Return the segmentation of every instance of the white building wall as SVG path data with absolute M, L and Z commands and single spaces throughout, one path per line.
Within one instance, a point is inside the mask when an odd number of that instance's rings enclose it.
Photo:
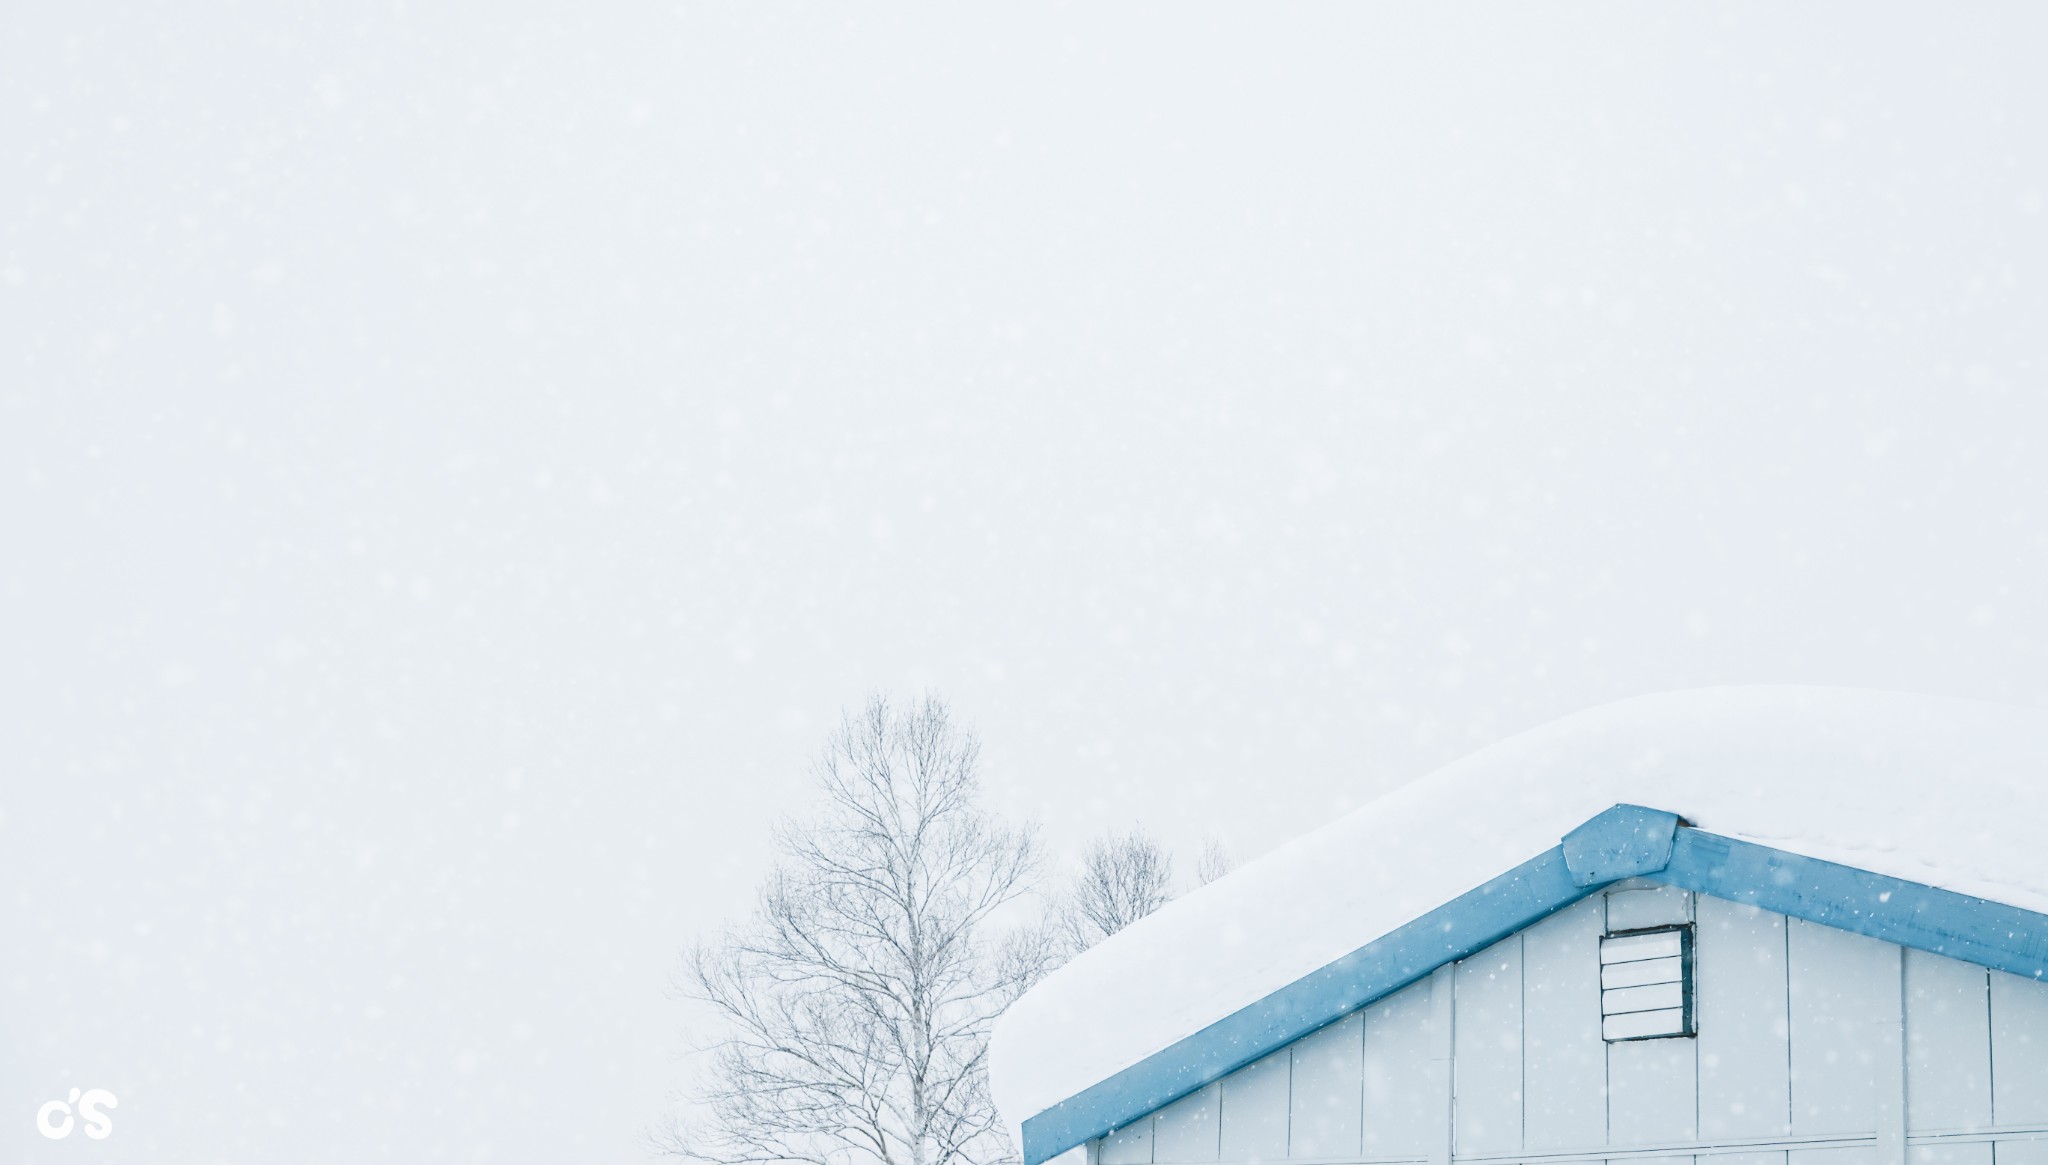
M 2048 986 L 1727 901 L 1631 882 L 1593 896 L 1428 979 L 1342 1019 L 1094 1144 L 1095 1165 L 1232 1165 L 1255 1162 L 1427 1163 L 1447 1139 L 1452 1160 L 1472 1165 L 1536 1165 L 1599 1161 L 1622 1165 L 1890 1165 L 1904 1136 L 1906 1165 L 2048 1165 Z M 1603 932 L 1688 921 L 1695 927 L 1697 1037 L 1608 1043 L 1600 1038 L 1599 940 Z M 1447 1118 L 1431 1063 L 1445 1042 L 1431 992 L 1452 992 L 1449 1040 L 1453 1102 Z

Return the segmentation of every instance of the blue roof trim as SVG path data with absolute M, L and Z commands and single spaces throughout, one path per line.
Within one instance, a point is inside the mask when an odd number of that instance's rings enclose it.
M 1036 1165 L 1145 1115 L 1326 1024 L 1398 990 L 1623 878 L 1639 876 L 2030 978 L 2048 978 L 2048 918 L 2030 911 L 1685 827 L 1676 814 L 1619 804 L 1572 831 L 1560 845 L 1023 1122 L 1023 1165 Z
M 2028 978 L 2048 978 L 2048 917 L 2020 908 L 1693 829 L 1680 828 L 1669 864 L 1648 876 L 1654 880 Z

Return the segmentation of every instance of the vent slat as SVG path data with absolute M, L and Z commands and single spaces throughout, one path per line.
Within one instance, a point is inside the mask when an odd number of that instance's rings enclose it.
M 1683 988 L 1680 982 L 1665 983 L 1603 991 L 1602 1003 L 1604 1015 L 1683 1008 Z
M 1681 958 L 1675 955 L 1665 958 L 1608 964 L 1602 968 L 1601 983 L 1604 989 L 1624 988 L 1656 983 L 1677 983 L 1683 980 L 1683 963 Z
M 1682 1007 L 1667 1010 L 1639 1012 L 1607 1017 L 1603 1020 L 1603 1038 L 1610 1041 L 1650 1038 L 1686 1034 L 1684 1030 L 1684 1013 Z
M 1601 945 L 1600 956 L 1603 965 L 1608 964 L 1678 956 L 1681 952 L 1681 939 L 1678 931 L 1673 929 L 1647 933 L 1615 936 L 1604 939 Z

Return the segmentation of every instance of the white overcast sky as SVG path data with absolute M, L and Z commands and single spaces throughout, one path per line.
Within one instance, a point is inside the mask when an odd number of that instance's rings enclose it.
M 0 18 L 0 1148 L 6 1161 L 629 1161 L 687 1071 L 666 980 L 682 943 L 748 906 L 771 818 L 802 803 L 805 764 L 840 709 L 871 692 L 940 691 L 984 734 L 991 798 L 1066 855 L 1102 827 L 1146 823 L 1189 858 L 1207 833 L 1250 857 L 1476 746 L 1588 705 L 1656 689 L 1754 680 L 1854 684 L 2047 704 L 2048 102 L 2041 9 L 2024 5 L 1133 6 L 717 7 L 585 4 L 8 4 Z M 47 1143 L 30 1131 L 35 1106 L 78 1086 L 121 1096 L 112 1138 Z

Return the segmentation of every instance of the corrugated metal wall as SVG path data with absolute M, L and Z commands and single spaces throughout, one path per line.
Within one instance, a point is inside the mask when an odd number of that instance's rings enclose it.
M 1098 1165 L 1184 1165 L 1265 1161 L 1421 1162 L 1446 1135 L 1430 1071 L 1443 1037 L 1432 1017 L 1432 990 L 1452 989 L 1453 1157 L 1473 1165 L 1608 1160 L 1636 1165 L 1880 1165 L 1886 1127 L 1897 1128 L 1900 1060 L 1909 1165 L 2048 1165 L 2048 986 L 1736 904 L 1649 885 L 1627 884 L 1577 904 L 1455 966 L 1323 1029 L 1096 1143 Z M 1680 921 L 1695 924 L 1697 1037 L 1607 1043 L 1601 1040 L 1599 939 L 1604 932 Z

